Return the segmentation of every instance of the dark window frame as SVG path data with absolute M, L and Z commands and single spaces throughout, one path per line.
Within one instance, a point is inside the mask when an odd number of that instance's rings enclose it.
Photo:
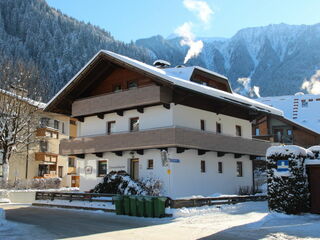
M 206 164 L 205 160 L 201 160 L 200 165 L 200 167 L 201 173 L 205 173 L 206 171 Z
M 200 127 L 201 131 L 205 131 L 205 121 L 206 120 L 202 119 L 200 121 Z
M 147 164 L 147 169 L 150 170 L 154 169 L 154 160 L 152 159 L 148 159 Z
M 75 167 L 75 158 L 73 157 L 68 157 L 68 167 Z M 69 163 L 73 162 L 72 163 L 72 164 Z
M 216 122 L 216 133 L 220 133 L 218 134 L 222 133 L 222 124 L 218 122 Z
M 243 163 L 241 161 L 237 161 L 236 163 L 237 169 L 236 167 L 237 173 L 237 177 L 243 177 Z
M 116 121 L 108 121 L 107 124 L 107 133 L 108 135 L 112 134 L 111 130 L 111 126 L 112 124 L 116 124 Z
M 106 176 L 107 172 L 107 160 L 98 160 L 97 163 L 97 177 L 102 177 Z M 105 165 L 105 169 L 103 169 L 103 167 L 101 166 Z
M 121 92 L 123 90 L 122 87 L 121 83 L 117 84 L 114 84 L 112 87 L 112 92 L 116 93 L 117 92 Z
M 129 90 L 138 88 L 138 82 L 133 80 L 134 81 L 128 81 L 127 84 L 127 89 L 129 89 Z M 135 84 L 135 86 L 131 86 L 130 88 L 130 84 Z
M 236 130 L 236 136 L 241 137 L 242 135 L 242 127 L 239 125 L 237 125 L 235 126 Z
M 140 130 L 140 126 L 139 117 L 132 117 L 134 118 L 130 118 L 129 122 L 130 126 L 130 132 L 135 132 Z M 136 130 L 134 126 L 134 121 L 137 121 L 138 122 L 138 126 Z
M 223 172 L 223 163 L 222 162 L 218 162 L 218 173 L 222 174 Z
M 58 176 L 59 178 L 63 178 L 63 166 L 58 166 Z
M 59 130 L 60 125 L 60 121 L 58 120 L 54 120 L 53 123 L 53 128 Z

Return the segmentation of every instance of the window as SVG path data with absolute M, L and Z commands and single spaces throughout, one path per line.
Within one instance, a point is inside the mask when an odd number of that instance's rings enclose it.
M 218 162 L 218 173 L 223 173 L 223 167 L 222 162 Z
M 4 165 L 0 164 L 0 177 L 3 177 L 3 166 Z
M 61 178 L 63 177 L 63 166 L 58 166 L 58 177 Z
M 68 167 L 75 167 L 75 158 L 71 157 L 69 157 L 68 160 Z
M 287 135 L 290 136 L 292 135 L 292 130 L 290 129 L 287 130 Z
M 62 122 L 62 133 L 65 134 L 65 124 L 66 123 Z
M 201 160 L 201 173 L 205 173 L 206 169 L 205 162 L 204 160 Z
M 58 120 L 54 120 L 54 127 L 55 129 L 59 129 L 59 121 Z
M 260 130 L 261 129 L 257 128 L 255 130 L 255 135 L 258 136 L 260 135 Z
M 148 169 L 153 169 L 154 166 L 153 159 L 149 159 L 148 162 L 147 170 Z
M 107 121 L 107 134 L 111 134 L 114 133 L 115 129 L 115 123 L 117 122 L 113 121 L 109 121 L 108 123 Z
M 128 89 L 134 89 L 138 87 L 138 85 L 136 81 L 130 81 L 132 82 L 128 82 L 128 87 L 127 85 Z
M 43 118 L 41 118 L 40 121 L 40 127 L 44 128 L 49 126 L 49 123 L 50 119 L 45 117 Z
M 76 125 L 76 121 L 74 120 L 70 120 L 70 125 Z
M 243 175 L 243 171 L 242 162 L 237 162 L 237 177 L 242 177 Z
M 237 125 L 236 126 L 236 136 L 242 136 L 242 131 L 241 126 Z
M 302 108 L 307 108 L 308 106 L 308 102 L 304 100 L 302 100 L 301 104 Z
M 101 161 L 98 161 L 98 177 L 104 177 L 107 173 L 107 161 L 105 160 Z
M 217 121 L 216 126 L 216 133 L 222 133 L 222 130 L 221 123 L 218 123 Z
M 49 174 L 49 167 L 48 165 L 40 164 L 39 163 L 38 172 L 38 176 L 44 176 L 45 174 Z
M 114 85 L 113 88 L 113 92 L 118 92 L 122 91 L 122 89 L 121 84 L 116 84 L 118 85 Z
M 130 121 L 130 131 L 139 131 L 139 118 L 137 117 L 135 118 L 131 118 Z
M 205 131 L 205 121 L 204 120 L 200 120 L 200 124 L 202 132 L 203 131 Z
M 40 152 L 48 152 L 48 142 L 44 141 L 40 141 Z

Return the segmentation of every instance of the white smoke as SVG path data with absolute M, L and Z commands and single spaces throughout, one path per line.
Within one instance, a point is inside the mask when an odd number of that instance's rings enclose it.
M 193 33 L 192 32 L 193 23 L 191 22 L 185 22 L 185 23 L 178 27 L 175 31 L 175 33 L 181 37 L 182 37 L 182 41 L 181 39 L 180 44 L 182 46 L 189 46 L 189 49 L 186 55 L 184 60 L 184 64 L 186 64 L 191 58 L 196 57 L 200 54 L 203 48 L 203 43 L 201 40 L 195 41 L 195 37 Z M 213 12 L 207 3 L 203 1 L 193 0 L 184 0 L 183 3 L 186 8 L 190 11 L 194 12 L 200 20 L 202 24 L 202 25 L 207 26 Z
M 238 83 L 242 85 L 242 87 L 236 89 L 235 91 L 242 95 L 247 96 L 252 98 L 256 97 L 260 98 L 260 87 L 256 86 L 251 87 L 251 79 L 249 78 L 239 78 L 237 81 Z
M 204 1 L 188 0 L 184 0 L 183 3 L 186 8 L 191 11 L 196 13 L 198 17 L 202 22 L 207 24 L 209 21 L 213 12 L 209 5 L 205 2 Z
M 184 64 L 188 62 L 188 60 L 194 57 L 197 57 L 201 52 L 203 47 L 203 43 L 201 40 L 195 41 L 194 38 L 195 38 L 194 35 L 191 30 L 192 26 L 192 23 L 190 22 L 186 22 L 175 30 L 175 33 L 182 37 L 183 38 L 180 42 L 181 45 L 184 46 L 186 45 L 189 46 L 189 49 L 186 56 L 185 55 Z
M 320 94 L 320 70 L 317 70 L 315 74 L 312 76 L 311 77 L 309 81 L 307 80 L 304 81 L 301 87 L 301 89 L 307 90 L 306 91 L 310 94 Z

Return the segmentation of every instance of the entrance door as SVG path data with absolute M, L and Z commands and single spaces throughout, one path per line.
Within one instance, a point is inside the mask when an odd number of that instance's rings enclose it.
M 275 128 L 274 130 L 273 128 L 274 141 L 277 142 L 281 143 L 282 142 L 283 134 L 283 129 L 279 129 Z
M 71 176 L 71 187 L 79 187 L 80 185 L 80 176 Z
M 131 159 L 131 165 L 130 163 L 131 167 L 130 173 L 131 177 L 135 180 L 138 180 L 139 178 L 139 159 Z
M 320 213 L 320 166 L 309 166 L 308 169 L 309 181 L 311 197 L 311 212 L 314 213 Z

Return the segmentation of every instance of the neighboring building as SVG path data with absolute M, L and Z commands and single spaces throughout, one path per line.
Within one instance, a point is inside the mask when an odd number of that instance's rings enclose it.
M 289 145 L 296 145 L 308 148 L 315 145 L 319 145 L 320 141 L 320 134 L 311 129 L 301 125 L 295 122 L 284 117 L 270 116 L 263 116 L 253 122 L 253 131 L 252 133 L 254 138 L 260 139 L 282 144 Z
M 36 178 L 54 178 L 58 177 L 62 179 L 62 186 L 67 187 L 75 186 L 79 185 L 76 169 L 76 163 L 75 158 L 59 155 L 59 148 L 60 140 L 72 138 L 76 137 L 77 126 L 76 120 L 63 115 L 45 112 L 43 110 L 46 104 L 34 101 L 25 97 L 21 97 L 17 94 L 1 90 L 0 94 L 7 94 L 12 97 L 18 97 L 26 102 L 26 107 L 37 108 L 36 116 L 39 120 L 39 125 L 34 135 L 35 140 L 25 148 L 25 150 L 13 154 L 10 159 L 9 168 L 9 181 L 13 182 L 17 180 L 30 180 Z
M 135 179 L 150 177 L 160 179 L 163 183 L 163 194 L 173 197 L 185 196 L 199 194 L 206 195 L 218 192 L 223 193 L 237 193 L 240 186 L 253 186 L 252 159 L 258 156 L 263 156 L 271 143 L 252 138 L 252 130 L 251 121 L 266 115 L 282 115 L 281 111 L 233 93 L 227 79 L 223 76 L 199 67 L 159 68 L 107 51 L 100 51 L 48 104 L 45 110 L 74 117 L 79 119 L 78 138 L 60 141 L 60 153 L 64 155 L 76 156 L 80 172 L 80 190 L 88 191 L 101 181 L 107 172 L 125 170 Z M 166 162 L 165 152 L 169 154 Z
M 298 93 L 294 95 L 284 96 L 270 97 L 266 97 L 255 99 L 260 102 L 282 110 L 284 113 L 284 117 L 302 126 L 320 134 L 320 95 L 305 94 L 301 93 Z

